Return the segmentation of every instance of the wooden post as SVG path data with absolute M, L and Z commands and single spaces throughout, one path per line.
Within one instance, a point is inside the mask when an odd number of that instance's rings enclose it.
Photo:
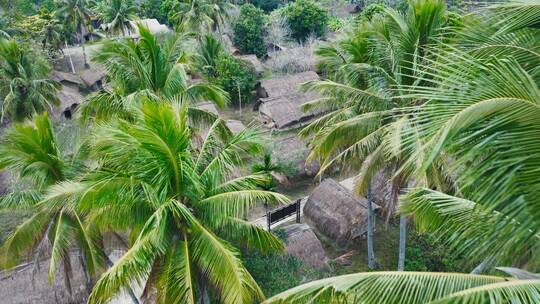
M 300 219 L 301 211 L 300 213 L 301 205 L 301 199 L 298 199 L 296 202 L 297 206 L 296 211 L 296 223 L 300 223 Z
M 271 230 L 271 225 L 270 212 L 267 212 L 266 217 L 267 215 L 267 228 L 270 233 Z

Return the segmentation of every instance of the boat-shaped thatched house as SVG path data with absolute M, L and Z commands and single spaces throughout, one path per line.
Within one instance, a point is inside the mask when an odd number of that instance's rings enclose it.
M 300 85 L 305 82 L 320 79 L 315 72 L 310 71 L 301 73 L 263 80 L 257 85 L 257 93 L 260 98 L 260 101 L 257 106 L 263 122 L 270 128 L 284 129 L 308 121 L 319 113 L 313 111 L 307 112 L 303 112 L 301 108 L 303 104 L 320 98 L 319 94 L 312 92 L 304 92 L 300 90 Z
M 74 112 L 81 102 L 83 101 L 84 97 L 79 91 L 78 89 L 70 86 L 65 86 L 63 85 L 61 90 L 59 91 L 57 95 L 60 100 L 60 105 L 56 110 L 55 108 L 53 112 L 56 117 L 63 116 L 68 119 L 71 119 Z
M 320 241 L 317 237 L 312 229 L 306 224 L 292 224 L 284 228 L 287 238 L 285 253 L 296 257 L 310 265 L 317 268 L 323 268 L 326 264 L 326 255 L 323 247 Z
M 260 60 L 258 59 L 256 55 L 239 55 L 235 57 L 248 62 L 253 66 L 254 70 L 258 76 L 262 75 L 264 71 L 264 67 Z
M 368 212 L 366 198 L 359 198 L 343 186 L 334 180 L 329 178 L 322 181 L 312 192 L 309 196 L 303 210 L 305 218 L 321 233 L 335 241 L 340 246 L 345 247 L 352 240 L 365 235 L 367 231 L 367 218 Z M 373 204 L 374 211 L 380 210 L 379 205 Z

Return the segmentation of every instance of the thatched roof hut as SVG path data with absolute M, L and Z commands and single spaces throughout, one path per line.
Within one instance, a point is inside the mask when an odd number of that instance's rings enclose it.
M 80 77 L 76 74 L 65 72 L 55 70 L 52 72 L 51 79 L 58 82 L 59 82 L 64 85 L 78 86 L 82 86 L 84 84 Z
M 367 203 L 364 198 L 359 198 L 337 182 L 332 179 L 324 179 L 312 192 L 309 196 L 303 210 L 306 219 L 314 225 L 321 233 L 335 241 L 340 246 L 345 246 L 353 239 L 363 236 L 367 231 L 367 218 L 368 212 L 367 207 Z M 379 205 L 374 204 L 374 210 L 380 209 Z
M 195 108 L 209 112 L 218 116 L 219 116 L 219 113 L 217 108 L 214 103 L 210 102 L 201 102 L 195 105 Z
M 306 159 L 310 151 L 306 143 L 296 135 L 294 135 L 280 139 L 274 142 L 271 148 L 272 152 L 272 158 L 288 167 L 292 167 L 295 172 L 288 178 L 301 177 L 312 177 L 318 172 L 319 168 L 318 162 L 314 162 L 306 163 Z
M 300 84 L 309 81 L 314 80 L 318 80 L 319 76 L 315 72 L 311 71 L 306 72 L 298 73 L 270 79 L 261 80 L 257 87 L 257 93 L 260 98 L 275 98 L 288 95 L 301 93 L 299 89 Z
M 245 126 L 241 121 L 237 120 L 226 120 L 225 123 L 232 133 L 236 134 L 241 132 L 247 128 Z
M 301 109 L 302 104 L 320 98 L 319 94 L 312 92 L 300 92 L 300 85 L 305 82 L 319 79 L 318 75 L 314 72 L 305 72 L 271 79 L 263 80 L 257 85 L 257 93 L 260 98 L 260 102 L 258 108 L 264 123 L 271 128 L 283 129 L 309 120 L 318 114 L 318 112 L 313 112 L 304 113 Z
M 62 89 L 58 93 L 58 97 L 61 103 L 59 107 L 54 111 L 54 115 L 58 117 L 62 115 L 67 118 L 71 118 L 74 111 L 84 98 L 77 88 L 66 86 L 62 86 Z
M 326 255 L 321 243 L 311 228 L 306 224 L 294 224 L 284 228 L 287 238 L 285 249 L 285 253 L 296 257 L 310 265 L 317 268 L 323 268 L 326 264 Z
M 259 76 L 263 74 L 264 70 L 264 66 L 263 65 L 259 60 L 256 55 L 240 55 L 236 57 L 247 62 L 248 62 L 253 65 L 255 71 Z
M 225 46 L 228 51 L 233 55 L 241 55 L 241 53 L 239 49 L 235 47 L 232 41 L 229 36 L 230 35 L 224 34 L 221 37 L 221 41 Z
M 103 87 L 103 83 L 106 76 L 106 72 L 102 70 L 97 68 L 89 68 L 91 69 L 86 69 L 82 71 L 81 70 L 80 76 L 85 85 L 88 89 L 94 90 L 98 90 L 102 88 Z
M 48 268 L 49 260 L 44 260 L 40 262 L 40 269 L 34 272 L 36 264 L 30 263 L 20 265 L 10 271 L 6 271 L 0 272 L 0 303 L 10 304 L 58 303 L 57 304 L 85 303 L 88 296 L 88 291 L 84 274 L 76 252 L 70 254 L 72 270 L 71 282 L 72 290 L 72 295 L 70 295 L 66 287 L 65 282 L 64 271 L 60 269 L 56 272 L 56 278 L 53 283 L 49 284 L 48 279 Z
M 262 102 L 258 109 L 264 124 L 271 128 L 283 129 L 308 121 L 317 115 L 319 112 L 315 111 L 305 112 L 301 110 L 302 104 L 316 99 L 320 97 L 317 93 L 309 92 L 311 93 L 296 93 L 275 98 L 266 98 L 261 100 Z

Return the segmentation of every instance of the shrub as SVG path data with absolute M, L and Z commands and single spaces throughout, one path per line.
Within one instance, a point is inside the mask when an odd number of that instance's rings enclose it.
M 271 12 L 279 7 L 283 4 L 283 0 L 253 0 L 251 3 L 255 6 L 263 10 L 267 13 Z
M 249 103 L 253 97 L 252 92 L 256 83 L 256 75 L 253 66 L 247 62 L 236 58 L 228 54 L 225 54 L 219 57 L 216 64 L 216 77 L 210 77 L 209 81 L 219 86 L 229 93 L 232 102 L 239 105 L 240 99 L 242 104 Z
M 283 73 L 296 73 L 314 70 L 316 62 L 314 52 L 315 46 L 315 42 L 311 40 L 307 40 L 305 43 L 297 47 L 286 49 L 281 51 L 271 52 L 268 59 L 265 64 L 268 68 L 274 72 Z
M 369 5 L 357 16 L 361 20 L 371 21 L 372 17 L 376 15 L 382 13 L 385 9 L 386 8 L 383 4 L 377 3 L 373 3 Z
M 251 4 L 246 4 L 241 7 L 240 14 L 236 22 L 234 23 L 233 28 L 234 33 L 233 40 L 236 47 L 240 49 L 243 53 L 254 54 L 260 57 L 266 53 L 266 47 L 264 43 L 264 31 L 265 17 L 264 13 L 261 9 L 257 8 Z
M 303 41 L 307 38 L 312 35 L 319 37 L 323 36 L 328 22 L 328 16 L 326 10 L 310 0 L 299 0 L 289 4 L 280 9 L 282 14 L 286 17 L 292 33 L 292 37 L 299 41 Z

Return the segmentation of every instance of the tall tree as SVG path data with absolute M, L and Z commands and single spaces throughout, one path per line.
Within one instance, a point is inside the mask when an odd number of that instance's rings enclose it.
M 356 194 L 363 196 L 368 190 L 372 178 L 377 171 L 384 168 L 392 172 L 392 192 L 390 200 L 386 205 L 387 222 L 394 213 L 397 205 L 400 190 L 407 184 L 407 172 L 399 169 L 401 165 L 418 147 L 419 143 L 414 137 L 405 137 L 414 127 L 407 116 L 403 116 L 403 110 L 415 103 L 414 99 L 404 97 L 407 92 L 407 86 L 415 84 L 416 76 L 422 73 L 417 64 L 426 60 L 424 56 L 427 49 L 441 44 L 443 31 L 446 24 L 446 11 L 444 2 L 439 0 L 415 0 L 410 2 L 409 9 L 405 15 L 391 9 L 386 9 L 384 13 L 377 15 L 370 21 L 362 21 L 350 36 L 332 45 L 324 46 L 317 50 L 318 64 L 333 80 L 314 81 L 306 84 L 304 88 L 321 93 L 326 98 L 303 105 L 305 110 L 316 108 L 329 112 L 302 130 L 301 134 L 312 138 L 312 151 L 309 159 L 319 158 L 321 162 L 321 172 L 345 160 L 356 160 L 361 164 L 355 183 Z M 400 239 L 400 261 L 399 265 L 403 265 L 405 234 L 405 217 L 400 217 L 401 234 Z
M 176 12 L 171 16 L 179 28 L 196 33 L 208 33 L 213 30 L 221 30 L 227 18 L 229 17 L 230 11 L 235 6 L 226 0 L 182 0 L 182 1 L 177 2 L 174 12 Z
M 268 251 L 283 250 L 279 239 L 263 229 L 243 220 L 250 208 L 259 202 L 287 202 L 286 198 L 279 194 L 258 189 L 257 185 L 269 177 L 259 174 L 239 176 L 235 173 L 245 156 L 260 151 L 257 133 L 248 129 L 234 136 L 219 119 L 211 127 L 202 145 L 195 143 L 188 122 L 188 109 L 186 104 L 177 102 L 169 103 L 145 99 L 134 111 L 132 120 L 116 120 L 98 126 L 90 141 L 92 154 L 100 165 L 75 186 L 68 182 L 63 189 L 77 189 L 76 197 L 80 207 L 91 212 L 89 222 L 96 226 L 117 231 L 130 231 L 131 248 L 97 281 L 88 303 L 105 303 L 118 292 L 136 282 L 145 283 L 143 298 L 155 293 L 159 303 L 197 303 L 207 297 L 222 303 L 252 303 L 263 297 L 262 292 L 242 264 L 239 252 L 232 244 L 241 244 L 254 250 Z
M 12 120 L 19 121 L 31 116 L 35 113 L 40 113 L 47 110 L 60 103 L 57 94 L 60 86 L 58 83 L 48 79 L 50 68 L 46 61 L 37 54 L 32 52 L 18 44 L 15 40 L 0 39 L 0 98 L 3 98 L 1 119 L 3 120 L 6 115 Z
M 107 88 L 89 98 L 82 106 L 81 111 L 83 118 L 108 119 L 114 116 L 126 117 L 130 115 L 130 107 L 140 99 L 135 97 L 142 95 L 156 97 L 167 100 L 180 100 L 192 103 L 204 100 L 213 101 L 220 107 L 225 105 L 228 101 L 226 93 L 218 87 L 203 82 L 192 84 L 186 70 L 186 65 L 191 64 L 190 58 L 183 48 L 185 37 L 174 34 L 169 35 L 159 40 L 145 27 L 139 24 L 140 39 L 136 41 L 130 38 L 104 42 L 101 48 L 92 59 L 106 70 L 111 84 L 111 88 Z M 189 115 L 196 120 L 195 116 L 204 116 L 203 111 L 191 107 Z
M 137 18 L 136 14 L 138 10 L 131 0 L 109 0 L 104 2 L 104 9 L 102 18 L 104 22 L 108 23 L 108 31 L 113 34 L 121 34 L 125 37 L 126 33 L 129 35 L 133 29 L 131 22 Z
M 432 231 L 449 245 L 452 252 L 462 254 L 473 263 L 479 263 L 523 265 L 530 261 L 529 267 L 535 267 L 535 261 L 540 261 L 540 202 L 538 193 L 540 178 L 536 173 L 538 157 L 536 150 L 540 142 L 538 136 L 538 119 L 540 96 L 540 55 L 537 50 L 540 40 L 540 5 L 535 1 L 516 1 L 487 8 L 468 22 L 462 30 L 456 33 L 454 44 L 426 69 L 432 85 L 413 88 L 412 95 L 427 102 L 421 106 L 414 108 L 416 120 L 421 121 L 415 131 L 425 144 L 413 161 L 422 163 L 416 173 L 421 175 L 437 156 L 445 156 L 449 173 L 457 177 L 458 192 L 450 192 L 440 189 L 415 188 L 404 197 L 402 210 L 412 214 L 420 228 Z
M 81 44 L 85 66 L 88 66 L 85 45 L 85 39 L 88 29 L 91 29 L 91 21 L 93 12 L 91 11 L 90 7 L 94 0 L 57 0 L 57 4 L 58 8 L 56 12 L 60 20 L 62 20 L 66 26 L 71 29 L 76 33 L 78 42 Z
M 92 275 L 101 263 L 101 256 L 83 223 L 84 219 L 78 212 L 70 200 L 63 197 L 46 200 L 47 193 L 55 184 L 75 176 L 84 168 L 78 159 L 68 157 L 60 151 L 52 125 L 47 113 L 36 115 L 33 120 L 22 123 L 16 123 L 4 134 L 0 148 L 0 169 L 9 169 L 18 174 L 19 180 L 30 180 L 30 185 L 27 189 L 10 193 L 0 199 L 0 208 L 32 210 L 34 214 L 19 226 L 5 241 L 1 248 L 1 260 L 3 268 L 10 268 L 16 266 L 26 258 L 31 257 L 38 261 L 44 257 L 50 256 L 48 276 L 49 280 L 53 280 L 59 267 L 62 266 L 66 286 L 71 294 L 71 258 L 70 251 L 75 244 L 81 251 L 84 258 L 83 269 Z

